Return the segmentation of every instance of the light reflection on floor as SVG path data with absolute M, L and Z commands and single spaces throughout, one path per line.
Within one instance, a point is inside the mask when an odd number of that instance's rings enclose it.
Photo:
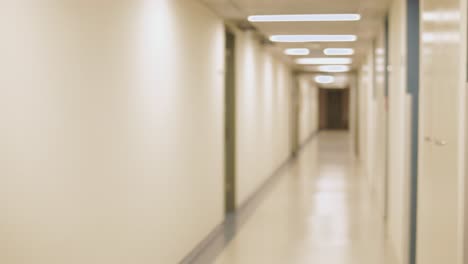
M 295 263 L 334 264 L 394 264 L 384 236 L 383 221 L 378 214 L 367 187 L 365 177 L 361 174 L 357 161 L 352 157 L 347 134 L 343 132 L 327 132 L 321 134 L 304 149 L 297 162 L 286 171 L 284 176 L 253 214 L 248 221 L 217 259 L 216 264 L 291 264 Z

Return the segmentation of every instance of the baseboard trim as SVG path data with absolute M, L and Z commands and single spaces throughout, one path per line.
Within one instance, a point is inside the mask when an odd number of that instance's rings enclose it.
M 205 264 L 212 263 L 221 252 L 236 235 L 241 228 L 248 220 L 255 210 L 269 193 L 283 175 L 282 172 L 292 164 L 296 158 L 313 139 L 318 135 L 320 131 L 316 131 L 309 136 L 299 147 L 295 152 L 290 155 L 262 184 L 262 185 L 241 204 L 236 211 L 227 216 L 225 220 L 219 225 L 194 248 L 179 264 Z

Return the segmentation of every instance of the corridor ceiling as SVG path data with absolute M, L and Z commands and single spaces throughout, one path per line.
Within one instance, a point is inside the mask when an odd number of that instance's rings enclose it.
M 385 15 L 387 11 L 388 0 L 201 0 L 222 17 L 229 21 L 246 23 L 248 16 L 253 15 L 301 14 L 348 14 L 353 13 L 361 15 L 361 21 L 335 22 L 271 22 L 259 23 L 255 22 L 251 23 L 260 33 L 266 37 L 273 35 L 292 34 L 298 35 L 307 34 L 352 34 L 357 35 L 359 41 L 353 42 L 347 42 L 297 43 L 275 43 L 272 48 L 276 54 L 280 54 L 286 60 L 292 63 L 297 56 L 291 57 L 283 54 L 284 49 L 289 48 L 310 48 L 311 54 L 303 57 L 325 57 L 323 53 L 323 49 L 328 48 L 355 48 L 355 53 L 352 57 L 354 61 L 352 66 L 355 68 L 360 65 L 374 38 L 378 32 L 384 20 Z M 295 67 L 300 70 L 314 69 L 314 67 L 296 65 Z

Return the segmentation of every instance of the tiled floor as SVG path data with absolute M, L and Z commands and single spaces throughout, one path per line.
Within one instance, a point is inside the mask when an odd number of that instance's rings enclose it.
M 347 134 L 342 132 L 323 132 L 305 148 L 296 162 L 290 166 L 277 184 L 216 260 L 216 264 L 300 264 L 304 263 L 323 264 L 395 264 L 390 256 L 383 229 L 383 222 L 372 203 L 372 198 L 368 189 L 365 176 L 360 173 L 359 166 L 352 156 Z

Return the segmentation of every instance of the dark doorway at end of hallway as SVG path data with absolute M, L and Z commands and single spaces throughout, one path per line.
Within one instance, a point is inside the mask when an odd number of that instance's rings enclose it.
M 319 100 L 320 108 L 320 130 L 349 130 L 349 89 L 320 89 Z

